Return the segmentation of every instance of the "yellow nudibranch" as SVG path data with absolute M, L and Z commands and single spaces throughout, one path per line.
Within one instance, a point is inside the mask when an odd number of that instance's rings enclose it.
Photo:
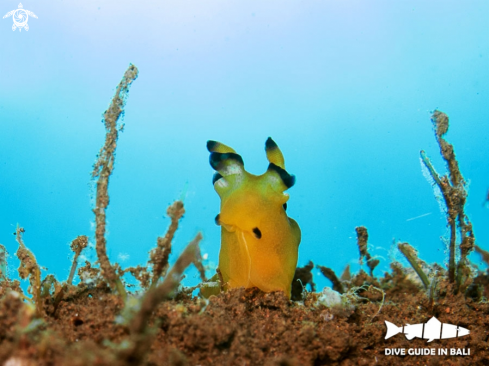
M 283 154 L 272 139 L 268 138 L 265 145 L 266 155 L 270 164 L 266 172 L 258 176 L 248 173 L 244 168 L 243 160 L 234 149 L 215 141 L 207 141 L 207 148 L 210 153 L 210 164 L 216 171 L 213 180 L 214 187 L 221 200 L 220 212 L 216 217 L 216 223 L 221 226 L 221 245 L 219 257 L 219 268 L 227 288 L 246 287 L 257 287 L 263 291 L 268 292 L 282 290 L 290 297 L 292 283 L 298 259 L 298 249 L 301 238 L 301 231 L 296 221 L 286 215 L 286 211 L 289 195 L 283 192 L 294 185 L 295 177 L 286 172 Z

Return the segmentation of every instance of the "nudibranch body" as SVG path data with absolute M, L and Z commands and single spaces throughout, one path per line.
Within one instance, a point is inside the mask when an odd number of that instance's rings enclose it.
M 286 215 L 286 209 L 289 196 L 285 191 L 295 183 L 295 177 L 287 173 L 282 153 L 274 141 L 269 137 L 265 146 L 267 158 L 270 163 L 266 172 L 258 176 L 249 173 L 245 170 L 242 158 L 232 148 L 215 141 L 208 141 L 207 146 L 210 154 L 210 164 L 217 171 L 213 179 L 214 187 L 221 199 L 220 213 L 216 217 L 216 223 L 221 226 L 221 245 L 219 257 L 219 269 L 228 288 L 245 287 L 256 287 L 266 292 L 282 290 L 290 297 L 291 287 L 298 259 L 298 249 L 301 238 L 300 229 L 296 221 Z

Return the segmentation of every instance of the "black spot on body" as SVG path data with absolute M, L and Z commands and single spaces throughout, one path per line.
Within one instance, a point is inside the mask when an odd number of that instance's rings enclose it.
M 215 218 L 215 221 L 216 225 L 220 226 L 220 221 L 219 223 L 220 215 L 219 213 Z
M 253 234 L 254 232 L 255 236 L 257 239 L 261 239 L 262 235 L 261 230 L 260 232 L 259 227 L 258 229 L 257 227 L 253 229 Z
M 286 212 L 287 208 L 287 203 L 284 203 L 283 206 L 283 207 Z

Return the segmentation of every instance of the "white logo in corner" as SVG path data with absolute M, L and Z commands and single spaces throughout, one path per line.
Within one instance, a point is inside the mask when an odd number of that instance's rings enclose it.
M 4 19 L 11 16 L 13 17 L 13 21 L 12 30 L 15 31 L 18 27 L 20 32 L 23 27 L 27 32 L 29 29 L 29 27 L 27 23 L 28 21 L 29 15 L 37 19 L 38 18 L 33 12 L 23 9 L 23 5 L 19 2 L 18 8 L 9 12 L 3 17 Z
M 445 339 L 465 336 L 471 332 L 467 329 L 459 326 L 440 322 L 437 318 L 433 317 L 426 323 L 416 324 L 412 325 L 408 324 L 403 327 L 399 327 L 392 323 L 385 321 L 387 332 L 385 338 L 385 340 L 399 333 L 404 333 L 407 339 L 410 340 L 416 337 L 418 338 L 427 339 L 429 343 L 435 339 Z

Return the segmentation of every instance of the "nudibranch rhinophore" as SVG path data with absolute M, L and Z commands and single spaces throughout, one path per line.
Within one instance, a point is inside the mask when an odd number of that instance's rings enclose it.
M 257 287 L 265 292 L 282 290 L 290 297 L 292 283 L 298 259 L 298 249 L 301 238 L 301 231 L 296 221 L 286 215 L 286 211 L 289 195 L 283 192 L 295 184 L 295 177 L 286 171 L 283 154 L 272 139 L 268 138 L 265 145 L 266 155 L 270 165 L 264 174 L 258 176 L 248 173 L 244 168 L 243 158 L 233 149 L 217 141 L 207 141 L 207 147 L 210 153 L 210 164 L 216 171 L 213 180 L 214 187 L 221 200 L 220 212 L 216 217 L 216 223 L 221 226 L 221 245 L 219 257 L 219 268 L 227 288 L 246 287 Z

